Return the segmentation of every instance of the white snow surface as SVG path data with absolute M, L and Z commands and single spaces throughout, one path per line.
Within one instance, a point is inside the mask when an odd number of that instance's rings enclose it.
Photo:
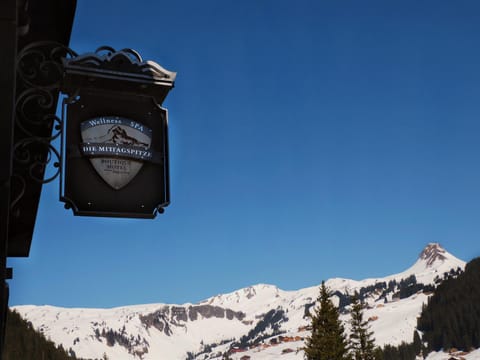
M 104 353 L 111 359 L 118 360 L 178 360 L 187 358 L 187 351 L 197 355 L 208 345 L 217 344 L 209 351 L 195 358 L 202 359 L 220 359 L 222 353 L 229 350 L 232 340 L 238 340 L 255 327 L 270 310 L 283 310 L 288 320 L 278 322 L 283 340 L 272 345 L 272 339 L 279 339 L 279 335 L 268 337 L 273 330 L 267 327 L 263 334 L 265 338 L 260 346 L 250 349 L 241 349 L 230 355 L 235 360 L 247 355 L 258 360 L 281 359 L 303 359 L 303 351 L 296 351 L 304 345 L 303 338 L 309 335 L 305 327 L 310 323 L 305 316 L 306 305 L 313 305 L 319 293 L 319 286 L 292 291 L 284 291 L 273 285 L 259 284 L 227 294 L 214 296 L 197 304 L 187 303 L 182 305 L 168 304 L 157 304 L 128 306 L 109 309 L 65 308 L 49 306 L 17 306 L 12 308 L 55 343 L 67 349 L 72 349 L 78 357 L 89 359 L 101 358 Z M 387 296 L 387 302 L 383 299 L 379 300 L 380 290 L 368 295 L 366 299 L 368 306 L 363 316 L 368 319 L 378 345 L 390 344 L 394 345 L 412 341 L 416 320 L 429 296 L 422 292 L 403 299 Z M 378 279 L 353 280 L 336 278 L 328 280 L 326 284 L 331 291 L 351 294 L 365 287 L 393 280 L 399 281 L 415 274 L 418 283 L 432 284 L 436 276 L 442 277 L 444 273 L 457 268 L 464 269 L 466 263 L 445 251 L 439 244 L 428 244 L 415 264 L 404 272 Z M 428 360 L 448 359 L 448 354 L 437 353 L 429 355 Z M 480 350 L 467 355 L 465 359 L 480 359 Z M 349 314 L 343 314 L 339 317 L 344 321 L 348 332 Z M 109 331 L 118 334 L 114 341 L 109 340 Z M 331 298 L 337 305 L 340 300 L 336 295 Z
M 433 352 L 429 354 L 426 358 L 426 360 L 448 360 L 452 358 L 462 359 L 469 360 L 476 360 L 480 359 L 480 349 L 471 352 L 467 354 L 460 352 L 449 353 L 443 352 Z

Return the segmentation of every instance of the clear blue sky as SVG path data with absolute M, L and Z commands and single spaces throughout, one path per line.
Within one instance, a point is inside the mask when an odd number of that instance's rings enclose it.
M 363 278 L 383 276 L 409 268 L 427 242 L 440 242 L 447 250 L 466 261 L 480 255 L 480 3 L 476 1 L 295 1 L 273 0 L 249 1 L 217 0 L 193 1 L 107 1 L 79 0 L 70 47 L 81 53 L 95 50 L 98 46 L 129 47 L 177 74 L 176 86 L 163 104 L 169 109 L 172 203 L 155 221 L 75 217 L 58 202 L 58 183 L 44 186 L 30 258 L 8 260 L 14 268 L 10 303 L 92 307 L 106 307 L 151 302 L 190 303 L 257 283 L 271 283 L 288 290 L 311 286 L 331 277 Z

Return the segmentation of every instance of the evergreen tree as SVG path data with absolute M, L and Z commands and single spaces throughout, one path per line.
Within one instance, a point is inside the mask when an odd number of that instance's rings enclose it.
M 428 344 L 427 351 L 438 351 L 445 349 L 455 348 L 466 351 L 480 347 L 480 258 L 476 258 L 466 265 L 465 272 L 461 274 L 458 270 L 449 273 L 459 276 L 449 277 L 438 286 L 433 296 L 429 298 L 427 305 L 423 307 L 421 315 L 417 322 L 417 329 L 423 333 L 422 340 Z
M 408 344 L 404 342 L 397 346 L 387 345 L 386 344 L 382 350 L 377 350 L 377 358 L 383 360 L 414 360 L 418 357 L 416 357 L 413 344 Z
M 420 336 L 417 330 L 414 330 L 413 341 L 413 348 L 416 355 L 418 355 L 422 353 L 423 349 L 423 347 Z
M 346 338 L 343 325 L 339 319 L 339 313 L 337 307 L 334 306 L 330 299 L 330 293 L 326 287 L 324 281 L 322 283 L 318 300 L 319 305 L 311 317 L 312 332 L 310 336 L 306 338 L 305 348 L 303 348 L 306 360 L 350 360 Z
M 9 360 L 37 360 L 41 359 L 50 360 L 73 360 L 77 359 L 72 351 L 68 352 L 60 346 L 56 347 L 52 341 L 46 339 L 43 334 L 37 332 L 33 327 L 31 323 L 24 320 L 17 312 L 8 310 L 6 328 L 5 345 L 2 359 Z
M 232 359 L 229 354 L 228 351 L 224 353 L 222 359 L 223 360 L 232 360 Z
M 350 325 L 351 323 L 350 348 L 355 360 L 375 360 L 375 349 L 373 333 L 369 328 L 368 321 L 363 320 L 363 314 L 365 306 L 359 299 L 358 293 L 356 293 L 352 298 L 351 318 Z

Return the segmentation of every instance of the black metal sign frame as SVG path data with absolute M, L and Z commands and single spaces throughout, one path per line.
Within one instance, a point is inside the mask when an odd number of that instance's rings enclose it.
M 160 106 L 174 83 L 175 74 L 164 69 L 156 63 L 143 61 L 138 53 L 129 49 L 119 51 L 104 46 L 94 53 L 63 60 L 65 72 L 62 91 L 70 96 L 63 101 L 62 115 L 64 128 L 61 145 L 62 171 L 60 182 L 60 200 L 77 215 L 140 218 L 154 218 L 157 213 L 162 213 L 170 201 L 168 138 L 168 112 Z
M 64 103 L 67 118 L 63 153 L 64 165 L 64 182 L 61 198 L 73 211 L 75 215 L 120 217 L 154 218 L 157 212 L 163 212 L 163 208 L 169 205 L 170 201 L 168 150 L 168 126 L 167 111 L 155 103 L 152 98 L 142 97 L 134 98 L 130 95 L 108 94 L 103 92 L 87 91 L 80 92 L 78 98 Z M 83 122 L 100 117 L 116 118 L 129 119 L 150 128 L 154 134 L 149 150 L 140 150 L 133 147 L 116 145 L 110 136 L 106 142 L 89 144 L 82 139 L 81 126 Z M 132 176 L 128 183 L 117 186 L 108 182 L 110 178 L 120 177 L 124 174 L 131 175 L 134 165 L 139 170 Z M 148 159 L 141 159 L 143 154 L 150 155 Z

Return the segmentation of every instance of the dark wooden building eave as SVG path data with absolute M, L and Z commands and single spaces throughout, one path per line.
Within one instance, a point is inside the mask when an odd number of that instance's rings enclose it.
M 18 11 L 17 16 L 17 53 L 21 52 L 23 48 L 40 41 L 56 42 L 68 46 L 72 29 L 76 4 L 76 0 L 17 0 Z M 23 178 L 26 183 L 20 192 L 13 176 L 8 186 L 11 190 L 8 204 L 2 199 L 3 212 L 8 211 L 8 226 L 7 257 L 28 257 L 30 250 L 42 187 L 41 183 L 27 177 Z M 59 93 L 54 94 L 55 100 L 50 108 L 44 110 L 46 115 L 55 113 Z M 15 129 L 13 139 L 13 144 L 18 143 L 25 135 Z M 16 89 L 17 97 L 23 90 L 22 85 L 17 80 Z M 0 166 L 4 171 L 10 171 L 11 164 L 3 163 Z M 18 197 L 18 201 L 13 208 L 10 203 Z M 46 153 L 38 153 L 40 157 L 47 157 Z M 13 161 L 13 173 L 17 165 Z M 4 118 L 0 121 L 14 121 Z M 51 132 L 51 128 L 46 130 Z M 44 136 L 49 134 L 40 134 Z

